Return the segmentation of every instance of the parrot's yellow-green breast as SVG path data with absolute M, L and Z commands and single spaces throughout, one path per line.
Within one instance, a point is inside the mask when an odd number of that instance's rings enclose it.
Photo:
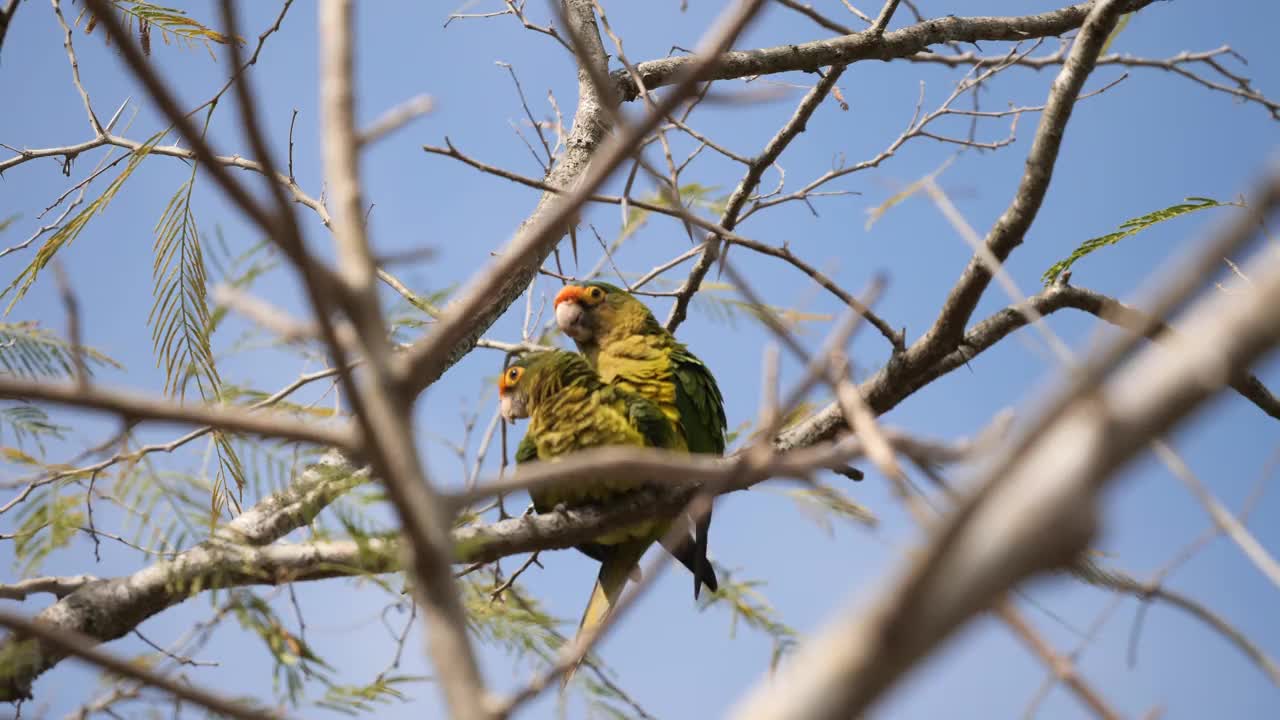
M 531 410 L 526 442 L 531 439 L 538 461 L 552 461 L 585 449 L 612 446 L 646 447 L 664 444 L 669 447 L 678 436 L 668 429 L 665 443 L 658 443 L 637 426 L 637 417 L 643 418 L 647 413 L 654 422 L 663 422 L 658 409 L 643 398 L 603 383 L 576 379 L 561 383 L 555 391 L 542 394 Z M 602 477 L 591 481 L 530 493 L 538 512 L 547 512 L 562 504 L 568 507 L 602 502 L 645 486 L 643 481 L 625 481 Z M 666 522 L 650 521 L 611 532 L 595 540 L 601 544 L 614 544 L 639 538 L 653 537 L 665 531 Z

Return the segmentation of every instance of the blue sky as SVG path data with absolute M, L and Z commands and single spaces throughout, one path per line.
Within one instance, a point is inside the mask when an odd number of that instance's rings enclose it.
M 369 150 L 363 164 L 373 239 L 381 255 L 432 247 L 435 256 L 396 269 L 415 290 L 439 290 L 461 283 L 507 241 L 536 201 L 535 193 L 419 150 L 449 140 L 477 159 L 536 177 L 542 173 L 510 126 L 525 121 L 504 62 L 515 67 L 536 117 L 550 118 L 549 90 L 570 119 L 576 86 L 571 58 L 558 44 L 506 17 L 445 23 L 451 3 L 361 3 L 359 10 L 359 117 L 366 123 L 414 94 L 432 95 L 436 111 Z M 1085 239 L 1109 232 L 1126 219 L 1191 197 L 1236 198 L 1274 154 L 1280 126 L 1264 111 L 1158 70 L 1135 70 L 1114 88 L 1080 103 L 1071 119 L 1046 205 L 1007 267 L 1025 292 L 1034 292 L 1041 272 Z M 916 138 L 880 166 L 832 183 L 858 195 L 782 205 L 748 219 L 743 235 L 790 248 L 854 291 L 879 272 L 890 278 L 881 314 L 913 339 L 927 327 L 970 251 L 927 200 L 910 198 L 867 228 L 867 212 L 953 155 L 956 148 Z M 717 505 L 712 554 L 741 576 L 768 581 L 762 590 L 783 619 L 805 634 L 850 603 L 871 597 L 917 537 L 876 472 L 859 485 L 832 479 L 882 518 L 875 532 L 838 521 L 827 534 L 770 485 L 726 498 Z M 767 670 L 770 642 L 715 607 L 699 613 L 682 572 L 667 573 L 600 650 L 625 689 L 658 718 L 716 715 Z M 1276 689 L 1228 643 L 1176 611 L 1156 606 L 1147 615 L 1135 667 L 1126 658 L 1136 602 L 1127 599 L 1079 661 L 1081 670 L 1125 716 L 1164 706 L 1167 718 L 1260 716 L 1280 702 Z M 163 386 L 145 323 L 151 304 L 154 225 L 189 169 L 174 159 L 152 158 L 61 258 L 82 302 L 85 341 L 118 359 L 127 370 L 102 372 L 104 384 L 157 391 Z M 963 72 L 929 65 L 867 62 L 852 66 L 839 84 L 849 110 L 827 101 L 781 160 L 791 190 L 839 162 L 872 158 L 905 129 L 923 87 L 926 112 L 943 101 Z M 1046 672 L 999 624 L 979 619 L 905 683 L 879 709 L 883 717 L 1006 717 L 1020 714 Z M 19 147 L 61 146 L 90 137 L 53 15 L 44 3 L 23 3 L 0 56 L 0 142 Z M 1033 334 L 1022 332 L 903 403 L 884 422 L 931 437 L 971 437 L 1005 406 L 1026 413 L 1058 372 Z M 1151 5 L 1118 36 L 1113 50 L 1154 58 L 1230 45 L 1252 64 L 1224 61 L 1274 98 L 1280 85 L 1271 56 L 1280 7 L 1251 3 L 1251 15 L 1183 1 Z M 1165 469 L 1144 458 L 1108 493 L 1102 548 L 1113 565 L 1145 577 L 1208 526 L 1208 517 Z M 296 108 L 294 174 L 313 196 L 321 191 L 314 7 L 302 1 L 268 43 L 253 77 L 271 144 L 280 160 Z M 1278 447 L 1273 421 L 1239 397 L 1224 395 L 1171 440 L 1222 501 L 1238 508 Z M 395 646 L 378 621 L 388 596 L 348 581 L 298 586 L 310 640 L 353 683 L 366 682 L 389 661 Z M 1280 654 L 1273 588 L 1230 544 L 1218 540 L 1170 581 L 1230 619 L 1272 654 Z M 425 393 L 418 415 L 431 477 L 443 486 L 460 482 L 457 461 L 436 438 L 460 440 L 462 413 L 477 408 L 482 428 L 494 408 L 490 382 L 502 356 L 478 349 Z M 731 323 L 697 307 L 679 334 L 721 379 L 731 427 L 756 416 L 764 331 L 743 317 Z M 1077 263 L 1075 284 L 1138 301 L 1145 279 L 1232 211 L 1225 208 L 1168 223 Z M 962 152 L 939 180 L 971 223 L 982 232 L 1003 211 L 1017 183 L 1038 115 L 1023 117 L 1012 145 L 996 152 Z M 781 96 L 767 103 L 708 105 L 694 113 L 692 125 L 743 155 L 755 155 L 788 116 L 814 76 L 793 73 L 720 87 L 724 92 L 767 87 Z M 605 3 L 629 59 L 638 61 L 694 45 L 722 4 Z M 41 224 L 34 216 L 98 160 L 86 154 L 65 179 L 55 159 L 26 163 L 0 177 L 0 218 L 22 213 L 0 242 L 15 244 Z M 1027 617 L 1065 653 L 1109 600 L 1108 595 L 1061 579 L 1028 587 Z M 271 662 L 258 640 L 229 623 L 198 657 L 222 664 L 190 671 L 201 682 L 230 692 L 269 695 Z M 591 563 L 569 551 L 550 555 L 523 579 L 556 615 L 577 618 L 595 572 Z M 840 305 L 788 266 L 735 249 L 734 257 L 771 303 L 826 316 Z M 130 97 L 129 117 L 143 96 L 100 37 L 75 34 L 81 69 L 101 119 Z M 226 59 L 155 41 L 153 60 L 191 106 L 208 98 L 226 77 Z M 271 391 L 316 366 L 280 352 L 256 350 L 220 360 L 223 377 Z M 624 271 L 641 273 L 690 246 L 678 223 L 652 219 L 615 257 Z M 207 243 L 219 233 L 237 253 L 261 240 L 201 177 L 193 206 Z M 141 566 L 138 553 L 105 543 L 100 565 L 83 537 L 45 564 L 45 573 L 117 575 Z M 35 705 L 57 718 L 90 697 L 94 674 L 68 661 L 39 680 Z M 997 78 L 981 97 L 985 109 L 1042 104 L 1054 72 L 1013 69 Z M 741 49 L 810 40 L 826 33 L 798 15 L 772 5 L 738 44 Z M 49 272 L 8 317 L 64 331 L 64 314 Z M 146 636 L 164 645 L 209 612 L 207 595 L 142 624 Z M 682 177 L 728 194 L 741 174 L 732 164 L 705 151 Z M 1056 6 L 1044 2 L 925 3 L 928 15 L 1027 13 Z M 113 423 L 62 414 L 78 423 L 68 443 L 50 445 L 50 459 L 63 459 L 111 434 Z M 294 278 L 278 271 L 256 285 L 255 292 L 297 314 L 306 310 Z M 218 108 L 210 133 L 219 152 L 248 154 L 231 106 Z M 1264 546 L 1280 548 L 1280 499 L 1271 492 L 1256 509 L 1253 530 Z M 381 708 L 382 717 L 418 717 L 441 709 L 435 687 L 412 686 L 410 701 Z M 512 688 L 528 675 L 498 650 L 483 651 L 485 677 L 496 688 Z M 1073 346 L 1083 348 L 1099 327 L 1093 318 L 1063 311 L 1049 325 Z M 864 331 L 852 347 L 862 377 L 888 356 L 883 339 Z M 1083 707 L 1059 688 L 1041 708 L 1040 718 L 1080 718 Z M 244 3 L 245 36 L 256 36 L 278 12 L 273 2 Z M 607 239 L 618 233 L 619 211 L 607 205 L 585 215 Z M 312 249 L 331 258 L 330 240 L 311 214 L 300 208 Z M 486 336 L 517 340 L 524 309 L 517 305 Z M 127 135 L 142 140 L 163 126 L 143 105 Z M 31 260 L 30 249 L 0 260 L 5 285 Z M 420 644 L 409 643 L 404 672 L 427 672 Z M 979 138 L 992 142 L 1008 135 L 1007 120 L 983 123 Z M 1009 301 L 993 286 L 974 317 L 984 317 Z M 592 235 L 584 231 L 579 245 L 584 269 L 600 256 Z M 1115 66 L 1098 69 L 1086 87 L 1095 90 L 1125 73 Z M 555 716 L 551 695 L 526 708 L 526 717 Z M 13 579 L 12 549 L 0 543 L 0 580 Z M 836 0 L 817 0 L 814 7 L 857 25 Z M 205 446 L 197 444 L 172 462 L 198 468 Z M 807 323 L 802 340 L 816 347 L 829 323 Z M 146 646 L 132 637 L 108 646 L 118 653 L 142 652 Z M 184 5 L 197 19 L 216 17 L 213 2 Z M 225 348 L 245 326 L 235 321 L 220 335 Z M 939 128 L 960 135 L 967 125 L 952 118 Z M 1274 388 L 1280 365 L 1258 368 Z M 547 22 L 545 6 L 530 3 L 531 19 Z M 176 431 L 162 426 L 144 437 L 168 440 Z M 694 145 L 678 138 L 672 148 L 681 159 Z M 43 595 L 20 606 L 33 612 L 49 600 Z M 501 3 L 482 1 L 468 11 L 491 11 Z M 537 292 L 554 293 L 554 282 L 543 278 Z M 784 363 L 783 383 L 799 373 Z M 669 302 L 652 303 L 664 318 Z M 324 716 L 309 705 L 299 715 Z

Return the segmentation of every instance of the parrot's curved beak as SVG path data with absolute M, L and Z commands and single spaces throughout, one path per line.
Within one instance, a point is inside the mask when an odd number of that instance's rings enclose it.
M 503 418 L 507 421 L 513 424 L 518 419 L 529 417 L 526 405 L 523 398 L 514 392 L 505 392 L 500 395 L 500 411 Z
M 580 342 L 588 341 L 592 335 L 592 331 L 588 325 L 586 312 L 580 300 L 582 293 L 582 288 L 571 285 L 562 289 L 555 299 L 555 315 L 558 327 L 568 336 L 574 340 Z
M 563 333 L 576 341 L 584 341 L 590 339 L 590 331 L 585 324 L 585 313 L 581 304 L 575 301 L 566 301 L 556 305 L 555 312 L 557 324 Z

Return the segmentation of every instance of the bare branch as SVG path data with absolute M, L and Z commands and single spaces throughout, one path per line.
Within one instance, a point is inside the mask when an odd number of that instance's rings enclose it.
M 1098 717 L 1107 720 L 1118 720 L 1121 716 L 1106 703 L 1091 686 L 1081 678 L 1070 660 L 1055 652 L 1048 644 L 1027 622 L 1008 601 L 1004 600 L 997 604 L 996 613 L 1024 644 L 1045 663 L 1053 674 L 1071 689 L 1076 696 Z
M 284 439 L 355 451 L 360 446 L 349 427 L 340 425 L 332 428 L 301 422 L 280 413 L 251 412 L 244 409 L 211 405 L 175 404 L 163 399 L 95 387 L 82 387 L 75 384 L 43 382 L 10 376 L 0 376 L 0 397 L 39 401 L 115 414 L 127 421 L 150 420 L 211 427 L 216 429 Z
M 1280 588 L 1280 566 L 1275 559 L 1244 525 L 1213 495 L 1195 475 L 1182 459 L 1165 446 L 1157 447 L 1158 455 L 1195 497 L 1212 519 L 1215 525 L 1233 541 L 1256 568 L 1276 586 Z
M 5 6 L 0 9 L 0 48 L 2 48 L 4 39 L 10 24 L 18 6 L 20 0 L 7 0 Z
M 418 95 L 391 109 L 374 121 L 372 125 L 361 132 L 358 137 L 358 143 L 362 147 L 372 144 L 398 130 L 414 120 L 431 112 L 434 108 L 434 102 L 428 95 Z
M 60 0 L 51 0 L 53 10 L 64 36 L 63 44 L 67 53 L 72 73 L 73 83 L 79 93 L 87 115 L 91 129 L 96 135 L 100 136 L 106 133 L 93 110 L 90 98 L 81 80 L 78 62 L 72 41 L 72 32 L 62 13 Z
M 1085 82 L 1094 67 L 1094 62 L 1119 15 L 1127 9 L 1119 2 L 1099 2 L 1089 16 L 1072 46 L 1070 56 L 1055 81 L 1044 110 L 1014 198 L 984 239 L 982 251 L 976 252 L 947 298 L 933 326 L 908 352 L 908 362 L 922 362 L 928 364 L 950 350 L 963 334 L 964 327 L 996 270 L 990 263 L 990 258 L 1001 264 L 1021 242 L 1034 220 L 1048 189 L 1066 125 Z
M 367 451 L 396 509 L 408 543 L 414 574 L 413 591 L 425 614 L 428 646 L 448 705 L 453 715 L 464 720 L 484 719 L 485 688 L 469 638 L 466 615 L 450 574 L 448 524 L 445 508 L 428 483 L 414 441 L 411 413 L 414 396 L 400 392 L 392 361 L 392 349 L 382 317 L 375 281 L 376 265 L 366 232 L 358 158 L 360 142 L 355 121 L 353 28 L 355 16 L 352 0 L 325 0 L 320 11 L 322 101 L 324 121 L 323 151 L 327 182 L 336 205 L 334 233 L 338 252 L 338 278 L 346 293 L 345 308 L 355 328 L 369 372 L 357 393 L 349 375 L 344 376 Z M 341 366 L 340 350 L 331 336 L 332 351 Z
M 124 660 L 96 648 L 92 639 L 79 634 L 47 626 L 0 608 L 0 624 L 11 629 L 12 633 L 5 641 L 10 645 L 25 644 L 29 653 L 42 645 L 45 650 L 76 656 L 118 675 L 136 680 L 146 685 L 160 689 L 172 695 L 222 715 L 243 720 L 275 720 L 280 715 L 250 707 L 203 688 L 186 683 L 180 683 L 136 663 Z M 21 635 L 27 640 L 17 640 Z
M 475 345 L 475 341 L 522 292 L 541 263 L 564 234 L 579 208 L 634 150 L 637 143 L 711 75 L 723 52 L 735 39 L 762 4 L 761 0 L 745 0 L 736 4 L 709 35 L 700 52 L 668 93 L 643 119 L 610 139 L 589 157 L 590 163 L 584 168 L 587 157 L 573 158 L 570 151 L 547 179 L 554 186 L 566 186 L 570 177 L 578 180 L 572 192 L 565 198 L 547 195 L 500 258 L 474 279 L 460 299 L 450 304 L 429 336 L 408 350 L 402 375 L 409 390 L 416 391 L 426 387 Z M 599 143 L 608 120 L 593 89 L 589 70 L 579 69 L 580 102 L 574 125 L 576 132 L 581 122 L 594 126 L 590 136 L 591 147 Z M 576 5 L 584 0 L 572 0 L 568 5 L 576 36 L 587 41 L 594 56 L 588 62 L 603 67 L 603 50 L 589 2 L 582 7 Z M 571 139 L 570 150 L 576 149 Z
M 1212 296 L 1196 305 L 1187 321 L 1188 333 L 1195 341 L 1181 341 L 1173 359 L 1154 349 L 1145 350 L 1104 388 L 1072 386 L 1059 405 L 1054 405 L 979 478 L 978 491 L 961 501 L 906 570 L 872 606 L 847 614 L 802 649 L 769 690 L 757 690 L 739 708 L 748 717 L 845 717 L 863 712 L 916 661 L 973 615 L 1019 582 L 1038 572 L 1072 563 L 1094 535 L 1096 495 L 1128 460 L 1215 394 L 1230 378 L 1280 342 L 1280 329 L 1270 311 L 1280 299 L 1280 251 L 1272 249 L 1250 269 L 1256 285 L 1249 294 Z M 1255 212 L 1265 214 L 1280 201 L 1280 179 L 1269 177 Z M 1117 356 L 1117 344 L 1099 349 L 1084 368 L 1111 367 L 1102 363 Z M 1237 228 L 1252 235 L 1257 225 L 1232 226 L 1216 245 L 1236 240 Z M 1093 26 L 1104 35 L 1110 30 Z
M 266 232 L 271 233 L 276 225 L 250 194 L 226 172 L 188 114 L 182 111 L 176 98 L 159 77 L 153 66 L 142 54 L 136 44 L 121 25 L 107 0 L 85 0 L 85 4 L 93 13 L 97 20 L 165 116 L 171 121 L 216 182 L 240 210 Z
M 725 53 L 709 79 L 727 79 L 798 70 L 811 71 L 818 68 L 870 59 L 886 60 L 914 55 L 932 45 L 949 42 L 978 43 L 984 41 L 1023 41 L 1040 37 L 1057 36 L 1080 27 L 1095 4 L 1087 2 L 1040 14 L 1014 17 L 939 17 L 881 35 L 869 30 L 842 37 L 805 43 Z M 672 57 L 640 63 L 636 69 L 648 90 L 672 84 L 680 73 L 693 61 L 687 57 Z M 625 101 L 635 100 L 639 89 L 625 71 L 616 71 L 612 76 L 618 92 Z M 1153 0 L 1126 0 L 1118 10 L 1122 13 L 1139 10 L 1150 4 Z
M 146 619 L 188 598 L 192 581 L 201 580 L 218 585 L 220 577 L 234 584 L 266 582 L 273 576 L 268 566 L 259 564 L 251 548 L 266 545 L 309 523 L 315 515 L 340 495 L 368 480 L 368 470 L 360 470 L 334 451 L 302 473 L 287 489 L 266 498 L 214 532 L 213 538 L 185 552 L 122 578 L 88 582 L 37 614 L 36 621 L 43 626 L 70 631 L 104 642 L 124 636 Z M 0 664 L 0 700 L 8 701 L 27 696 L 34 679 L 66 657 L 66 653 L 49 647 L 20 664 Z M 0 655 L 12 651 L 13 637 L 0 641 Z
M 854 35 L 855 30 L 819 13 L 809 5 L 800 3 L 795 0 L 774 0 L 779 4 L 806 16 L 822 27 L 835 32 L 840 35 Z M 866 22 L 872 22 L 868 18 Z
M 831 68 L 804 97 L 793 114 L 783 126 L 768 142 L 760 155 L 752 159 L 744 175 L 730 196 L 720 220 L 719 224 L 729 230 L 733 230 L 749 197 L 756 189 L 766 169 L 772 165 L 786 148 L 805 128 L 810 118 L 835 85 L 844 71 L 844 66 L 836 66 Z M 720 255 L 719 238 L 713 234 L 705 239 L 703 253 L 678 292 L 677 300 L 665 324 L 669 331 L 674 332 L 687 315 L 688 304 L 711 266 Z
M 1205 624 L 1234 645 L 1252 661 L 1268 678 L 1275 686 L 1280 687 L 1280 666 L 1246 635 L 1218 614 L 1189 596 L 1166 588 L 1158 582 L 1143 582 L 1125 573 L 1112 569 L 1104 569 L 1093 563 L 1080 562 L 1072 570 L 1072 574 L 1090 584 L 1128 594 L 1147 602 L 1159 601 L 1177 607 Z
M 89 583 L 95 581 L 99 578 L 87 575 L 77 575 L 77 576 L 33 578 L 6 585 L 0 585 L 0 598 L 21 601 L 34 594 L 45 593 L 51 594 L 58 598 L 62 598 Z
M 1098 58 L 1096 66 L 1112 65 L 1124 67 L 1162 70 L 1173 73 L 1215 92 L 1223 93 L 1262 106 L 1276 119 L 1280 120 L 1280 104 L 1268 98 L 1254 88 L 1248 79 L 1226 69 L 1220 60 L 1226 55 L 1243 62 L 1243 58 L 1227 45 L 1201 52 L 1183 52 L 1167 58 L 1151 58 L 1112 53 Z M 912 62 L 940 64 L 950 66 L 979 65 L 998 62 L 997 59 L 971 52 L 948 54 L 924 52 L 906 58 Z M 1057 51 L 1045 56 L 1018 58 L 1014 65 L 1037 70 L 1062 63 L 1066 60 L 1066 45 Z M 1225 84 L 1208 78 L 1187 67 L 1202 64 L 1232 84 Z

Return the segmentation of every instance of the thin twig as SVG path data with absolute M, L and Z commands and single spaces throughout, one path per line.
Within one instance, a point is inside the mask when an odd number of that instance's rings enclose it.
M 115 674 L 135 680 L 217 713 L 242 720 L 278 720 L 279 714 L 250 707 L 216 693 L 188 683 L 180 683 L 136 663 L 121 659 L 96 647 L 91 639 L 76 633 L 47 626 L 0 608 L 0 624 L 11 629 L 14 633 L 32 638 L 36 642 L 54 647 L 64 654 L 73 655 Z
M 127 420 L 146 420 L 174 422 L 191 425 L 207 425 L 216 429 L 318 444 L 327 447 L 354 449 L 359 445 L 345 426 L 328 428 L 300 422 L 279 413 L 250 412 L 243 409 L 212 405 L 179 405 L 163 399 L 93 386 L 81 387 L 74 384 L 45 382 L 13 377 L 0 377 L 0 397 L 18 398 L 113 413 Z

